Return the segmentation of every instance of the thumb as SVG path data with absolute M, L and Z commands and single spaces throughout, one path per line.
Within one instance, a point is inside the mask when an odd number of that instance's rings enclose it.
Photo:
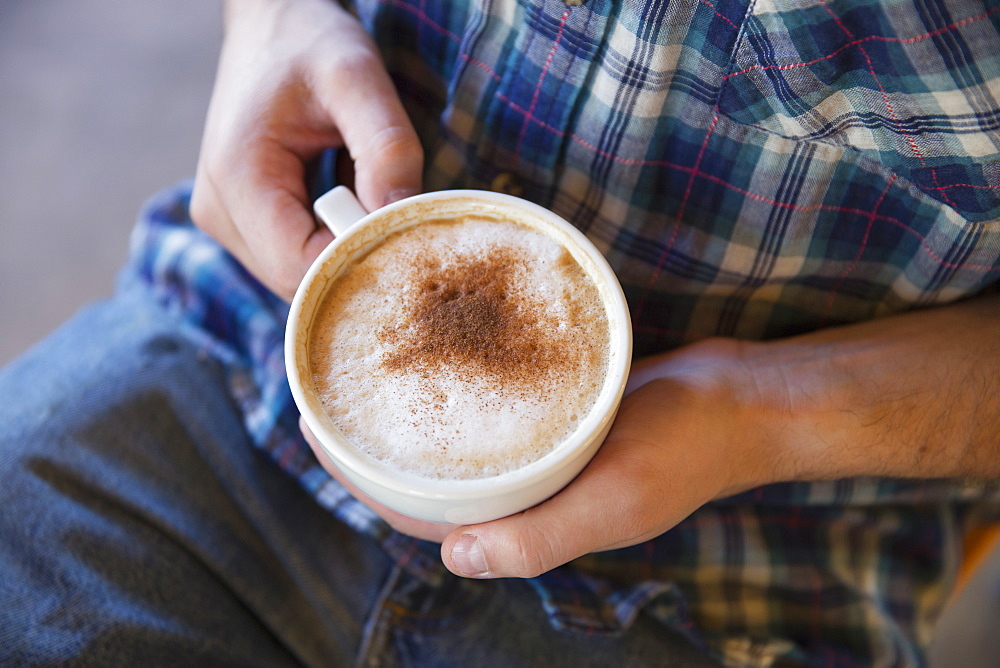
M 588 551 L 557 532 L 545 529 L 537 523 L 520 517 L 516 518 L 463 528 L 450 534 L 444 541 L 441 548 L 442 559 L 446 567 L 457 575 L 475 578 L 491 578 L 510 577 L 533 578 Z
M 625 483 L 626 489 L 619 489 L 622 480 L 603 470 L 599 463 L 586 469 L 577 479 L 561 492 L 539 505 L 517 514 L 490 522 L 457 528 L 442 541 L 441 554 L 444 565 L 456 575 L 480 578 L 514 577 L 531 578 L 591 552 L 626 546 L 651 538 L 660 531 L 646 531 L 640 510 L 642 499 L 636 486 Z

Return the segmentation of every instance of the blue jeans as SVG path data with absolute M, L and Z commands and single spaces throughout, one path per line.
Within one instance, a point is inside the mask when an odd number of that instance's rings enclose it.
M 88 664 L 279 665 L 664 665 L 711 665 L 682 637 L 642 615 L 621 637 L 586 637 L 552 630 L 529 584 L 519 580 L 477 581 L 448 576 L 433 585 L 418 580 L 386 556 L 376 543 L 339 523 L 251 444 L 225 385 L 226 369 L 183 337 L 175 320 L 139 288 L 87 309 L 0 373 L 0 665 Z

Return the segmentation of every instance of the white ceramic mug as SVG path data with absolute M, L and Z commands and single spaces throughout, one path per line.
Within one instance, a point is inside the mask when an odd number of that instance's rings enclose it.
M 589 462 L 607 435 L 623 395 L 630 366 L 632 338 L 628 308 L 618 280 L 602 255 L 584 235 L 552 211 L 515 197 L 487 191 L 458 190 L 427 193 L 404 199 L 368 214 L 349 190 L 341 186 L 325 194 L 315 204 L 315 212 L 337 237 L 312 264 L 294 296 L 288 319 L 285 343 L 286 368 L 293 397 L 305 421 L 332 462 L 356 486 L 378 502 L 401 513 L 427 521 L 461 524 L 484 522 L 519 512 L 547 499 L 568 484 Z M 562 243 L 595 282 L 603 300 L 609 323 L 609 357 L 605 382 L 590 413 L 580 421 L 577 429 L 557 447 L 537 460 L 508 473 L 492 477 L 460 480 L 417 477 L 386 466 L 352 445 L 323 409 L 313 382 L 308 353 L 311 327 L 326 290 L 341 273 L 392 233 L 421 223 L 421 212 L 448 205 L 449 201 L 473 202 L 477 210 L 512 211 L 522 221 Z

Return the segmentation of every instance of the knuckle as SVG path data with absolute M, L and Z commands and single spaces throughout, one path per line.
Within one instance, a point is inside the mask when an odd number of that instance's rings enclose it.
M 423 148 L 414 130 L 406 125 L 398 124 L 385 127 L 372 134 L 368 140 L 366 151 L 369 155 L 377 156 L 383 160 L 423 160 Z
M 368 80 L 372 72 L 385 69 L 380 55 L 370 46 L 362 42 L 342 44 L 337 53 L 335 61 L 331 65 L 325 78 L 336 90 Z
M 193 188 L 189 206 L 189 213 L 192 220 L 196 225 L 204 230 L 208 231 L 217 226 L 219 217 L 217 200 L 209 193 L 210 187 L 199 178 L 195 183 Z
M 625 463 L 620 470 L 621 478 L 628 481 L 627 485 L 617 488 L 614 494 L 609 494 L 609 498 L 614 498 L 614 509 L 609 515 L 609 520 L 614 522 L 614 527 L 607 527 L 609 535 L 615 536 L 618 544 L 633 544 L 653 538 L 666 530 L 665 522 L 669 523 L 663 515 L 673 506 L 664 499 L 664 490 L 671 490 L 670 477 L 647 461 L 633 460 Z
M 301 276 L 297 269 L 284 262 L 280 262 L 277 258 L 269 257 L 267 261 L 263 263 L 267 274 L 266 279 L 273 291 L 280 296 L 286 299 L 290 299 L 295 293 L 301 280 Z
M 197 226 L 213 236 L 221 234 L 225 227 L 232 224 L 230 217 L 224 203 L 218 195 L 221 191 L 216 174 L 223 173 L 213 164 L 213 160 L 204 159 L 199 163 L 192 191 L 191 199 L 189 205 L 189 213 L 192 220 Z
M 548 534 L 542 532 L 537 526 L 529 526 L 513 537 L 512 553 L 513 561 L 510 565 L 510 575 L 525 578 L 533 578 L 563 563 L 558 558 L 556 552 Z
M 199 227 L 206 230 L 210 225 L 212 213 L 208 203 L 202 193 L 203 191 L 196 185 L 192 193 L 189 208 L 190 217 L 195 224 Z

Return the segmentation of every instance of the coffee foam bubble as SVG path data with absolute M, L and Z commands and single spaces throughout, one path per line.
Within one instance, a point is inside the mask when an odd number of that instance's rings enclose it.
M 608 366 L 609 325 L 598 288 L 560 243 L 538 230 L 485 216 L 427 222 L 392 235 L 330 286 L 313 325 L 310 359 L 315 385 L 330 419 L 361 451 L 391 467 L 430 478 L 467 479 L 500 475 L 539 459 L 573 432 L 599 396 Z

